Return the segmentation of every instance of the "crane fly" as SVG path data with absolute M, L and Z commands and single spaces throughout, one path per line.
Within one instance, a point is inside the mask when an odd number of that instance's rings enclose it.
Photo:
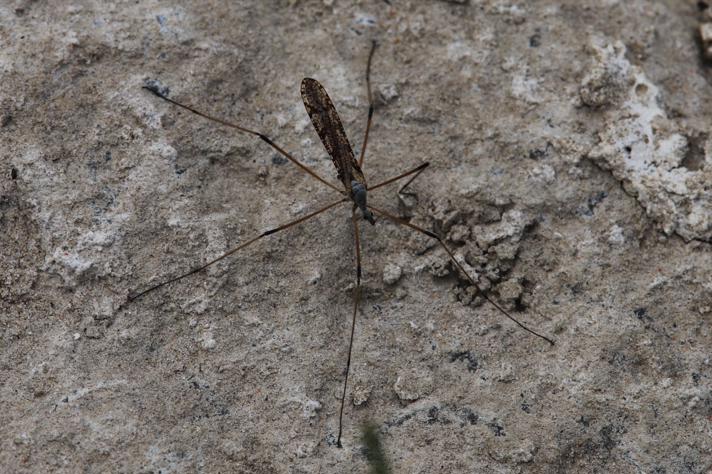
M 375 225 L 377 215 L 399 226 L 404 226 L 436 240 L 445 251 L 454 265 L 485 300 L 503 315 L 525 331 L 554 345 L 553 340 L 532 330 L 516 319 L 485 293 L 476 282 L 465 270 L 440 236 L 391 213 L 367 203 L 368 192 L 410 177 L 397 193 L 402 193 L 430 164 L 425 162 L 394 177 L 369 186 L 362 170 L 374 109 L 370 78 L 371 63 L 377 43 L 373 42 L 368 57 L 366 71 L 366 84 L 369 107 L 365 133 L 358 160 L 356 158 L 336 109 L 323 86 L 316 79 L 304 78 L 301 83 L 301 94 L 304 105 L 313 125 L 334 165 L 342 188 L 331 183 L 283 149 L 264 134 L 204 113 L 188 105 L 169 98 L 166 91 L 153 82 L 147 83 L 142 87 L 165 101 L 219 124 L 259 138 L 297 166 L 301 170 L 324 185 L 336 191 L 340 196 L 338 200 L 331 202 L 304 216 L 265 231 L 217 257 L 187 272 L 159 283 L 128 297 L 130 302 L 164 286 L 197 273 L 258 241 L 263 238 L 294 226 L 345 203 L 351 203 L 351 217 L 355 248 L 356 284 L 354 288 L 352 319 L 339 413 L 339 427 L 336 446 L 342 447 L 343 416 L 350 369 L 356 319 L 361 297 L 361 256 L 359 230 L 359 215 L 370 224 Z

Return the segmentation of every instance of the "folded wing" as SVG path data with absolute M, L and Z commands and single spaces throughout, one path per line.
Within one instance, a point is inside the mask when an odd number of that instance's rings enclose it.
M 365 185 L 365 180 L 357 162 L 341 121 L 335 108 L 324 87 L 316 80 L 309 78 L 304 78 L 301 84 L 301 94 L 307 112 L 327 152 L 330 156 L 337 170 L 339 180 L 350 190 L 352 180 L 356 180 Z

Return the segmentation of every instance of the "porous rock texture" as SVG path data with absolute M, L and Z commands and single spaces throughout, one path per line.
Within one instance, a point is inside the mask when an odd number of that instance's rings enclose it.
M 364 473 L 368 468 L 359 433 L 365 421 L 377 424 L 393 472 L 414 473 L 705 473 L 712 469 L 712 133 L 712 72 L 702 56 L 697 24 L 708 2 L 624 0 L 442 0 L 59 1 L 10 0 L 0 3 L 0 335 L 0 472 L 117 472 Z M 557 340 L 554 346 L 520 329 L 477 292 L 433 239 L 378 217 L 375 226 L 359 221 L 364 271 L 344 420 L 343 449 L 335 446 L 355 284 L 354 245 L 349 203 L 295 227 L 269 236 L 204 271 L 130 301 L 127 296 L 200 265 L 276 225 L 299 218 L 339 197 L 263 142 L 178 109 L 141 88 L 148 81 L 208 113 L 263 132 L 320 175 L 335 183 L 335 171 L 300 102 L 299 83 L 304 76 L 318 79 L 330 93 L 357 153 L 363 140 L 368 107 L 364 72 L 371 41 L 378 41 L 371 71 L 376 109 L 363 171 L 372 185 L 429 160 L 431 166 L 400 196 L 397 183 L 372 191 L 368 201 L 439 234 L 489 297 L 534 330 Z

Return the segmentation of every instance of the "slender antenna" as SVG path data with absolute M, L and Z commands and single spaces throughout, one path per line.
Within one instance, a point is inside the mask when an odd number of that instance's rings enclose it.
M 368 205 L 368 208 L 385 217 L 395 223 L 409 227 L 428 236 L 437 240 L 446 251 L 451 259 L 460 271 L 478 291 L 478 293 L 502 314 L 526 331 L 548 342 L 553 346 L 556 343 L 551 339 L 542 335 L 529 328 L 512 316 L 498 304 L 483 292 L 479 286 L 469 274 L 464 269 L 459 262 L 455 259 L 454 255 L 451 251 L 439 236 L 418 226 L 399 218 L 383 210 Z
M 189 105 L 184 104 L 169 98 L 161 92 L 155 84 L 141 86 L 145 89 L 151 92 L 158 97 L 172 104 L 189 111 L 197 115 L 225 126 L 238 130 L 238 131 L 256 136 L 272 147 L 285 157 L 291 161 L 304 171 L 324 184 L 340 193 L 345 196 L 345 192 L 327 181 L 320 176 L 313 170 L 302 163 L 280 147 L 264 134 L 240 126 L 216 117 L 209 115 L 198 110 Z
M 205 264 L 195 268 L 185 273 L 155 285 L 134 295 L 128 297 L 129 302 L 133 301 L 143 296 L 148 293 L 174 282 L 199 272 L 259 240 L 264 237 L 288 228 L 305 221 L 327 210 L 347 201 L 347 199 L 341 199 L 322 208 L 298 219 L 272 229 L 266 231 L 221 255 Z
M 348 378 L 350 371 L 351 358 L 355 329 L 356 317 L 361 295 L 360 291 L 361 269 L 360 241 L 358 224 L 355 210 L 356 210 L 355 204 L 352 209 L 352 220 L 354 232 L 355 253 L 356 263 L 356 286 L 354 290 L 354 301 L 352 321 L 352 325 L 350 334 L 346 370 L 344 380 L 339 419 L 339 430 L 337 440 L 337 447 L 342 448 L 341 442 L 343 413 L 345 404 Z
M 372 121 L 372 118 L 374 110 L 371 87 L 370 76 L 372 58 L 378 43 L 374 40 L 368 57 L 366 73 L 367 94 L 369 106 L 367 123 L 363 142 L 358 163 L 360 168 L 362 168 L 365 156 L 365 153 Z

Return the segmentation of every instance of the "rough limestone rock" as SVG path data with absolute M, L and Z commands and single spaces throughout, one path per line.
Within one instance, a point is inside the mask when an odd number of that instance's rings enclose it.
M 704 55 L 711 36 L 699 26 L 711 22 L 709 2 L 678 0 L 420 0 L 54 1 L 6 0 L 0 10 L 0 473 L 114 472 L 368 473 L 360 430 L 367 421 L 376 425 L 394 473 L 708 473 L 712 468 L 712 132 L 712 68 Z M 378 216 L 375 226 L 359 219 L 363 276 L 343 422 L 342 449 L 336 446 L 356 275 L 351 206 L 345 203 L 301 224 L 270 235 L 199 272 L 129 302 L 130 295 L 198 267 L 273 227 L 304 217 L 340 197 L 260 139 L 178 109 L 142 88 L 146 84 L 212 115 L 262 133 L 329 182 L 337 183 L 335 170 L 302 105 L 299 82 L 307 76 L 322 82 L 335 104 L 357 157 L 361 152 L 368 112 L 365 71 L 372 39 L 379 43 L 370 65 L 374 112 L 363 169 L 370 188 L 426 161 L 431 165 L 400 194 L 405 180 L 368 191 L 368 203 L 439 235 L 487 295 L 521 322 L 556 341 L 554 346 L 524 331 L 500 313 L 457 270 L 436 240 Z

